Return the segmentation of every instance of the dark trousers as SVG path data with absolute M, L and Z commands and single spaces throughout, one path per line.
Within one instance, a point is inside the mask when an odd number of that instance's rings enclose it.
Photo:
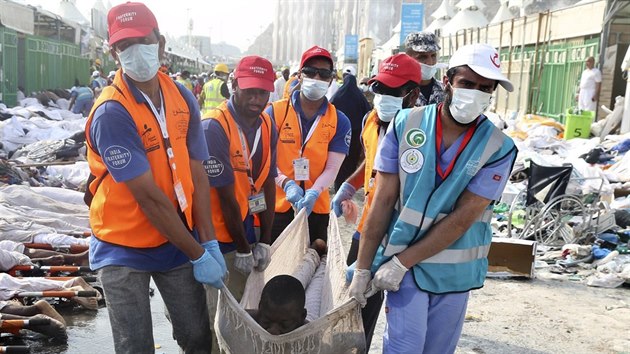
M 321 239 L 327 243 L 327 230 L 329 222 L 329 214 L 318 214 L 313 212 L 308 216 L 309 238 L 311 243 L 317 239 Z M 277 239 L 282 232 L 294 219 L 294 212 L 291 208 L 289 211 L 282 213 L 275 213 L 275 215 L 271 233 L 272 243 Z
M 367 299 L 367 304 L 362 310 L 362 317 L 364 330 L 366 338 L 366 347 L 368 351 L 370 347 L 373 335 L 380 311 L 384 298 L 384 292 L 380 291 Z M 350 250 L 349 251 L 347 259 L 347 265 L 350 265 L 356 261 L 358 255 L 359 241 L 358 239 L 353 238 Z
M 345 182 L 348 177 L 353 174 L 358 166 L 361 157 L 362 147 L 360 139 L 361 129 L 352 131 L 351 141 L 348 154 L 345 158 L 336 177 L 334 184 L 335 191 L 338 191 L 342 183 Z

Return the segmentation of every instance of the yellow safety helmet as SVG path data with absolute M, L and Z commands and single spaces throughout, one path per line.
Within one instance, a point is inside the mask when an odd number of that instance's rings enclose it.
M 229 74 L 229 70 L 227 65 L 224 63 L 219 63 L 215 65 L 214 70 L 216 72 L 221 72 L 227 74 Z
M 97 58 L 98 59 L 95 59 L 94 63 L 97 65 L 101 65 L 101 60 Z

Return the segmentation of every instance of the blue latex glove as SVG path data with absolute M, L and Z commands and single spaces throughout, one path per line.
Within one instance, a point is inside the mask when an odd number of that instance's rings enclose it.
M 301 187 L 297 185 L 295 181 L 291 180 L 290 180 L 285 184 L 283 189 L 286 195 L 286 198 L 290 203 L 295 205 L 304 195 L 304 193 Z
M 356 192 L 356 190 L 350 183 L 344 182 L 336 193 L 331 201 L 331 208 L 337 217 L 340 217 L 342 214 L 342 208 L 341 204 L 343 201 L 352 199 L 352 198 Z
M 210 240 L 212 241 L 207 241 L 201 244 L 202 247 L 209 252 L 211 256 L 215 259 L 220 266 L 222 271 L 222 276 L 224 276 L 227 271 L 227 268 L 224 257 L 220 250 L 218 240 Z
M 356 266 L 356 261 L 354 262 L 346 268 L 346 280 L 349 284 L 352 281 L 354 273 Z
M 298 212 L 303 208 L 305 208 L 308 216 L 312 211 L 315 203 L 319 197 L 320 193 L 317 191 L 313 189 L 308 189 L 305 193 L 304 197 L 297 202 L 296 207 L 296 208 Z
M 201 283 L 209 285 L 218 289 L 223 287 L 223 274 L 221 267 L 211 254 L 205 249 L 203 254 L 199 259 L 189 261 L 193 264 L 193 273 L 196 280 Z

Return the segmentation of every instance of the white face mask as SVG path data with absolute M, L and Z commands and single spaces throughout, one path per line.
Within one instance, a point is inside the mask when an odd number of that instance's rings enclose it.
M 452 88 L 452 98 L 449 106 L 449 110 L 455 121 L 461 124 L 468 124 L 472 122 L 490 106 L 492 94 L 472 89 L 456 88 Z
M 368 90 L 368 86 L 364 84 L 361 84 L 359 87 L 362 92 L 367 92 Z
M 301 89 L 302 93 L 304 94 L 306 98 L 312 101 L 316 101 L 322 98 L 326 95 L 329 86 L 329 82 L 304 77 L 302 80 Z
M 159 44 L 135 44 L 130 46 L 123 51 L 117 54 L 124 73 L 128 75 L 132 80 L 139 82 L 146 82 L 150 80 L 155 76 L 159 69 L 160 64 L 158 52 L 159 48 Z
M 420 63 L 421 67 L 421 79 L 424 80 L 428 80 L 433 79 L 438 69 L 436 65 L 429 65 L 422 63 Z
M 384 122 L 391 122 L 395 115 L 397 111 L 402 110 L 403 101 L 403 97 L 390 96 L 390 95 L 375 94 L 373 101 L 374 106 L 377 112 L 379 119 Z

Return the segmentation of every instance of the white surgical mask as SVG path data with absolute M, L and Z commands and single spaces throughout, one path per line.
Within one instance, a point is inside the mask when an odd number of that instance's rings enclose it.
M 118 54 L 118 55 L 123 72 L 136 82 L 147 82 L 155 76 L 159 69 L 160 64 L 158 52 L 160 46 L 157 44 L 135 44 L 130 46 Z
M 368 86 L 364 84 L 361 84 L 359 87 L 362 92 L 367 92 L 368 90 Z
M 492 95 L 493 94 L 473 89 L 456 88 L 452 88 L 452 98 L 449 106 L 449 110 L 455 121 L 461 124 L 468 124 L 472 122 L 490 106 Z
M 421 76 L 422 80 L 428 80 L 433 79 L 438 69 L 436 65 L 429 65 L 422 63 L 420 63 L 421 67 Z
M 384 122 L 391 122 L 395 115 L 397 111 L 402 109 L 403 102 L 403 98 L 389 95 L 375 94 L 373 101 L 374 106 L 377 112 L 379 119 Z
M 308 99 L 312 101 L 316 101 L 324 97 L 326 94 L 329 86 L 329 82 L 304 77 L 302 80 L 301 90 L 304 95 Z

